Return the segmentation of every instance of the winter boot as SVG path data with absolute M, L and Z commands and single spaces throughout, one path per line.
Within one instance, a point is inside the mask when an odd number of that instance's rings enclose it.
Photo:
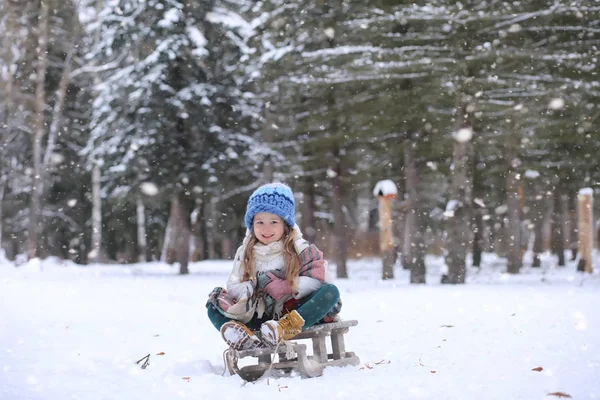
M 300 333 L 305 322 L 304 320 L 296 310 L 292 310 L 277 321 L 271 320 L 264 322 L 261 326 L 261 334 L 264 343 L 269 346 L 274 347 L 281 341 L 288 340 Z
M 261 346 L 261 340 L 244 324 L 238 321 L 228 321 L 222 325 L 220 330 L 223 338 L 230 347 L 236 350 L 246 350 L 255 348 Z

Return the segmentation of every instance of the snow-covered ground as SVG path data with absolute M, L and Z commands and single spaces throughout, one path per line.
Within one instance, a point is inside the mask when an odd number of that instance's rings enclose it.
M 326 398 L 357 399 L 383 398 L 406 399 L 550 399 L 549 394 L 559 392 L 580 399 L 600 399 L 600 274 L 586 275 L 576 272 L 573 265 L 563 268 L 554 267 L 554 258 L 547 256 L 541 269 L 524 268 L 519 276 L 506 276 L 502 260 L 488 255 L 481 271 L 469 270 L 467 285 L 449 286 L 439 284 L 440 259 L 428 257 L 429 285 L 409 285 L 407 272 L 397 267 L 395 281 L 380 281 L 380 262 L 374 259 L 350 261 L 348 280 L 335 280 L 343 293 L 343 318 L 360 321 L 347 335 L 347 349 L 362 358 L 359 366 L 325 369 L 323 377 L 309 379 L 293 376 L 244 384 L 238 376 L 222 376 L 224 343 L 205 315 L 205 303 L 208 291 L 224 283 L 230 268 L 230 261 L 209 261 L 192 264 L 190 276 L 178 276 L 176 267 L 159 264 L 74 266 L 53 260 L 33 261 L 17 268 L 7 263 L 0 263 L 0 400 L 84 400 L 265 399 L 269 396 L 288 399 Z M 149 353 L 151 363 L 144 370 L 135 362 Z

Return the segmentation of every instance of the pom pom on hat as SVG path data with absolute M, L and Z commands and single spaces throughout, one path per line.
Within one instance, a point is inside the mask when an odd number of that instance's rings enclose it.
M 247 204 L 247 208 L 245 216 L 245 223 L 247 228 L 251 230 L 254 217 L 257 213 L 266 212 L 278 215 L 292 228 L 295 224 L 295 202 L 293 193 L 290 187 L 281 183 L 272 183 L 261 186 L 254 191 L 248 200 Z

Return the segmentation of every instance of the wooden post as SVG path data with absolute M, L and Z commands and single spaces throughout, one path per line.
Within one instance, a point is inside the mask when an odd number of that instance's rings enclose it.
M 394 266 L 396 259 L 396 253 L 393 240 L 392 231 L 392 211 L 391 207 L 392 199 L 397 196 L 397 189 L 395 184 L 390 180 L 378 181 L 372 193 L 379 199 L 379 220 L 380 236 L 379 234 L 380 250 L 383 264 L 382 275 L 382 279 L 386 280 L 394 278 Z
M 593 206 L 593 189 L 589 188 L 584 188 L 579 191 L 578 196 L 578 250 L 580 254 L 580 259 L 578 267 L 578 271 L 584 271 L 589 273 L 593 273 L 592 261 L 593 245 L 594 241 Z

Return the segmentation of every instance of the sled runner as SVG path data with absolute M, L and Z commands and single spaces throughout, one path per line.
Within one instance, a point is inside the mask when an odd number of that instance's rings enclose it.
M 306 329 L 289 341 L 282 343 L 275 348 L 259 348 L 248 350 L 235 350 L 230 348 L 225 355 L 227 367 L 231 375 L 236 374 L 246 381 L 256 381 L 268 373 L 279 374 L 290 373 L 293 369 L 306 377 L 315 377 L 321 375 L 325 366 L 335 366 L 358 365 L 361 360 L 352 352 L 347 352 L 345 348 L 344 335 L 352 326 L 356 326 L 358 322 L 354 320 L 349 320 L 316 325 Z M 238 360 L 249 357 L 257 358 L 258 364 L 242 366 L 238 366 Z M 307 354 L 307 345 L 296 341 L 305 339 L 312 339 L 312 354 Z M 326 338 L 330 336 L 331 353 L 328 353 Z

